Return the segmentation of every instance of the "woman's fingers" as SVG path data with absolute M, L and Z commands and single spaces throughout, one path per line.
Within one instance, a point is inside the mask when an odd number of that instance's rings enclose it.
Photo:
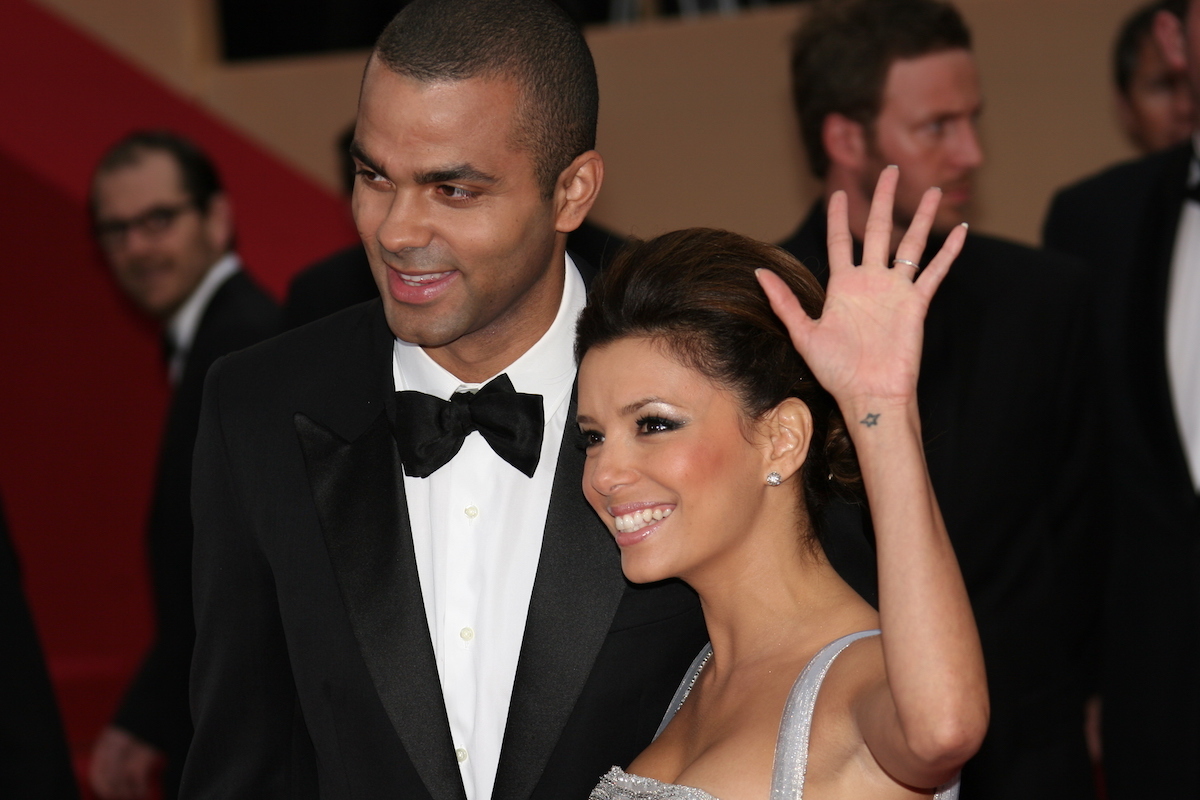
M 937 187 L 926 190 L 909 227 L 897 248 L 892 264 L 893 268 L 901 270 L 911 279 L 915 279 L 921 258 L 925 250 L 927 239 L 935 218 L 942 194 L 941 190 Z
M 755 274 L 766 295 L 775 314 L 783 321 L 791 336 L 794 345 L 803 353 L 805 344 L 815 324 L 814 320 L 810 318 L 786 283 L 774 273 L 766 269 L 758 269 Z
M 893 203 L 900 172 L 896 166 L 888 166 L 881 172 L 870 207 L 865 229 L 863 253 L 863 266 L 887 265 L 890 251 L 893 216 Z
M 827 247 L 831 272 L 838 268 L 855 266 L 853 259 L 853 239 L 849 228 L 847 196 L 845 190 L 838 190 L 830 196 L 827 211 Z
M 910 280 L 917 281 L 920 265 L 942 196 L 940 188 L 929 188 L 923 196 L 909 226 L 897 247 L 894 257 L 890 257 L 893 222 L 893 206 L 899 178 L 899 168 L 890 165 L 881 172 L 868 214 L 863 244 L 863 267 L 890 267 Z M 846 267 L 854 267 L 853 253 L 854 241 L 848 224 L 848 202 L 845 192 L 839 190 L 831 196 L 828 205 L 828 234 L 827 245 L 830 257 L 831 285 L 835 272 Z M 965 224 L 951 231 L 939 252 L 920 275 L 920 293 L 929 300 L 962 248 L 966 234 Z M 813 323 L 801 312 L 806 322 Z
M 968 232 L 968 227 L 966 223 L 961 223 L 952 229 L 938 253 L 920 275 L 915 284 L 919 291 L 926 301 L 930 300 L 962 249 Z

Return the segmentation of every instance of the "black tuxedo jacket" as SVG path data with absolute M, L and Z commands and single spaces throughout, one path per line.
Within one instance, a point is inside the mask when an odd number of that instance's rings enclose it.
M 1181 443 L 1170 392 L 1166 361 L 1166 304 L 1172 253 L 1192 155 L 1190 142 L 1173 150 L 1113 168 L 1060 192 L 1053 201 L 1044 232 L 1046 246 L 1079 256 L 1088 261 L 1097 290 L 1098 330 L 1103 361 L 1106 405 L 1105 454 L 1111 477 L 1112 554 L 1107 596 L 1104 701 L 1105 766 L 1111 797 L 1200 797 L 1200 506 Z
M 146 534 L 154 599 L 156 631 L 152 645 L 124 699 L 113 722 L 164 751 L 169 759 L 163 786 L 173 797 L 192 732 L 188 705 L 188 679 L 194 634 L 191 589 L 192 524 L 190 494 L 193 449 L 196 438 L 205 376 L 210 366 L 221 356 L 259 342 L 277 332 L 279 324 L 278 305 L 241 270 L 226 280 L 216 291 L 204 311 L 169 408 L 158 461 L 155 487 Z
M 393 423 L 392 337 L 378 298 L 306 325 L 219 363 L 209 375 L 195 465 L 195 590 L 198 633 L 192 692 L 196 733 L 184 776 L 184 796 L 192 798 L 411 798 L 461 800 L 465 797 L 448 725 L 416 568 L 400 464 L 391 431 Z M 497 800 L 584 798 L 611 764 L 625 765 L 648 744 L 679 681 L 706 638 L 696 596 L 678 581 L 640 587 L 625 582 L 613 539 L 585 501 L 581 489 L 583 454 L 569 433 L 561 448 L 493 796 Z
M 334 253 L 297 273 L 290 283 L 283 307 L 283 329 L 289 330 L 328 315 L 334 312 L 369 300 L 377 296 L 379 291 L 374 281 L 366 253 L 361 244 L 355 244 Z
M 9 535 L 4 509 L 0 504 L 0 641 L 4 642 L 0 656 L 0 798 L 41 798 L 45 800 L 78 800 L 79 795 L 53 689 L 48 676 L 40 644 L 22 588 L 18 558 Z
M 993 238 L 972 235 L 933 300 L 927 317 L 918 392 L 929 471 L 976 615 L 987 666 L 992 713 L 988 736 L 978 755 L 963 769 L 963 798 L 1078 798 L 1095 796 L 1082 736 L 1084 634 L 1094 587 L 1087 581 L 1093 534 L 1094 426 L 1089 424 L 1087 299 L 1081 268 L 1068 259 Z M 819 203 L 797 233 L 782 245 L 813 271 L 823 284 L 828 280 L 825 215 Z M 858 516 L 831 514 L 825 534 L 834 548 L 853 536 Z M 874 586 L 854 586 L 870 599 Z M 834 562 L 853 585 L 855 574 Z M 930 243 L 928 260 L 941 242 Z

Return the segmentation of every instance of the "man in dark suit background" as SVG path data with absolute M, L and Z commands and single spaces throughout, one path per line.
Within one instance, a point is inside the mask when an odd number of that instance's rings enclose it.
M 987 663 L 993 716 L 986 741 L 961 774 L 963 798 L 1087 798 L 1095 795 L 1083 734 L 1085 637 L 1094 600 L 1086 567 L 1098 557 L 1091 499 L 1093 443 L 1088 422 L 1087 307 L 1082 270 L 1073 263 L 1016 244 L 972 233 L 928 311 L 918 394 L 929 470 L 972 599 Z M 984 160 L 976 128 L 982 102 L 969 32 L 955 8 L 934 0 L 858 0 L 816 7 L 795 38 L 792 58 L 794 95 L 811 166 L 824 183 L 824 200 L 838 190 L 847 193 L 852 234 L 862 242 L 872 188 L 885 165 L 899 165 L 900 177 L 895 210 L 898 230 L 905 230 L 924 190 L 938 185 L 944 192 L 928 253 L 932 258 L 947 231 L 964 221 L 972 195 L 974 173 Z M 823 200 L 784 246 L 824 280 L 829 277 Z M 842 513 L 828 520 L 834 547 L 855 535 L 859 515 Z M 860 591 L 870 596 L 874 587 L 859 577 Z
M 90 771 L 91 786 L 101 798 L 147 798 L 154 775 L 161 767 L 164 796 L 174 798 L 191 734 L 187 689 L 194 634 L 191 597 L 192 525 L 190 503 L 191 464 L 205 376 L 215 359 L 275 334 L 279 326 L 278 307 L 243 270 L 232 248 L 234 231 L 231 211 L 217 172 L 209 158 L 188 140 L 164 130 L 132 133 L 113 146 L 100 161 L 92 182 L 91 208 L 96 239 L 120 287 L 139 309 L 162 324 L 165 356 L 173 393 L 161 446 L 147 535 L 156 624 L 155 639 L 111 724 L 102 733 L 95 746 Z
M 415 0 L 383 32 L 364 74 L 353 151 L 359 171 L 352 209 L 381 298 L 321 319 L 223 361 L 210 371 L 197 450 L 195 486 L 197 642 L 192 691 L 196 732 L 183 780 L 185 797 L 399 797 L 462 800 L 584 797 L 612 764 L 626 764 L 650 741 L 681 676 L 706 639 L 696 597 L 678 581 L 638 588 L 625 583 L 611 533 L 589 508 L 581 491 L 583 457 L 574 429 L 574 320 L 584 301 L 586 276 L 565 252 L 566 236 L 583 221 L 603 181 L 603 162 L 594 148 L 598 90 L 592 58 L 576 25 L 548 0 Z
M 1112 548 L 1108 575 L 1102 684 L 1104 764 L 1111 798 L 1200 797 L 1200 583 L 1197 560 L 1200 530 L 1200 218 L 1194 187 L 1200 179 L 1193 133 L 1190 141 L 1172 149 L 1112 168 L 1061 191 L 1054 199 L 1044 229 L 1045 245 L 1086 259 L 1097 291 L 1097 333 L 1101 348 L 1106 412 L 1104 462 L 1110 474 Z M 1200 1 L 1170 1 L 1155 19 L 1155 34 L 1172 69 L 1186 70 L 1194 99 L 1200 92 Z
M 1163 6 L 1163 0 L 1153 0 L 1131 13 L 1118 32 L 1113 51 L 1113 81 L 1118 120 L 1129 142 L 1144 155 L 1175 147 L 1190 138 L 1195 112 L 1186 71 L 1168 64 L 1154 34 L 1154 20 Z
M 289 330 L 345 308 L 377 297 L 378 293 L 363 244 L 355 243 L 301 269 L 291 280 L 282 310 L 282 328 Z M 354 138 L 354 127 L 352 123 L 336 140 L 335 147 L 348 211 L 356 180 L 357 169 L 349 152 Z

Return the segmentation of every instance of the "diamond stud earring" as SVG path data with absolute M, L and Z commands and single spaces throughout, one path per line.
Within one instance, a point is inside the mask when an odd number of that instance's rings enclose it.
M 779 472 L 771 471 L 766 477 L 766 483 L 770 486 L 779 486 L 782 482 L 783 479 Z

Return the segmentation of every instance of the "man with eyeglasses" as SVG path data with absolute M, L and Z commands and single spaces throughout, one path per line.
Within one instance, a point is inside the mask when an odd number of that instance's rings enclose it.
M 188 677 L 194 638 L 191 592 L 192 523 L 190 509 L 191 456 L 196 436 L 205 374 L 216 358 L 274 335 L 279 325 L 278 305 L 243 271 L 234 252 L 232 215 L 217 172 L 209 158 L 190 141 L 164 130 L 133 132 L 112 147 L 100 161 L 92 180 L 91 213 L 97 242 L 120 287 L 138 308 L 162 324 L 165 359 L 173 394 L 162 441 L 147 534 L 156 619 L 155 639 L 111 724 L 102 732 L 94 748 L 88 779 L 101 800 L 148 798 L 156 774 L 161 770 L 163 798 L 176 797 L 180 773 L 192 733 L 188 701 Z

